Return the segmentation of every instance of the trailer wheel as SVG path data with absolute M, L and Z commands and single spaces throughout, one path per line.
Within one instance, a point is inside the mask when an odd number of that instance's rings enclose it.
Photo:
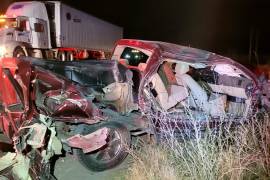
M 57 55 L 57 59 L 61 61 L 66 61 L 66 53 L 63 51 L 59 51 Z
M 73 52 L 67 52 L 67 61 L 73 61 L 74 59 L 74 57 Z
M 24 51 L 21 47 L 17 47 L 14 51 L 13 53 L 13 57 L 18 57 L 16 58 L 26 56 L 25 52 Z
M 78 128 L 81 130 L 79 130 L 81 134 L 87 134 L 92 132 L 103 127 L 105 127 L 109 128 L 109 130 L 108 143 L 102 148 L 93 152 L 85 154 L 81 149 L 74 149 L 74 153 L 77 157 L 82 165 L 88 169 L 94 171 L 103 171 L 114 167 L 122 163 L 128 154 L 127 150 L 130 146 L 131 141 L 131 137 L 129 132 L 125 126 L 119 123 L 115 122 L 109 122 L 98 126 L 93 127 L 86 125 L 82 125 L 82 126 Z

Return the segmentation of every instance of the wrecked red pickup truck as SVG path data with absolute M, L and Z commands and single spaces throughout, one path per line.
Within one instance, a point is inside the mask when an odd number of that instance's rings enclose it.
M 84 165 L 89 169 L 98 171 L 107 169 L 113 167 L 121 162 L 127 154 L 125 145 L 130 146 L 130 135 L 126 127 L 116 122 L 111 121 L 113 115 L 105 114 L 92 102 L 94 98 L 90 90 L 78 85 L 63 77 L 19 59 L 11 58 L 4 58 L 0 60 L 0 79 L 1 83 L 0 88 L 0 128 L 5 135 L 13 140 L 14 147 L 18 157 L 23 156 L 24 161 L 17 164 L 26 164 L 19 168 L 24 169 L 20 173 L 25 172 L 25 174 L 16 174 L 15 169 L 15 165 L 13 169 L 16 175 L 25 180 L 29 172 L 34 178 L 40 177 L 50 179 L 50 167 L 52 156 L 62 154 L 64 149 L 67 152 L 73 152 Z M 3 174 L 6 168 L 1 166 L 0 174 Z M 11 161 L 9 165 L 13 165 L 14 157 L 8 160 Z
M 169 127 L 179 131 L 190 129 L 195 125 L 203 129 L 205 125 L 215 126 L 228 123 L 236 124 L 245 122 L 258 108 L 258 103 L 259 83 L 256 76 L 249 70 L 240 64 L 228 58 L 209 52 L 202 50 L 168 43 L 148 41 L 121 39 L 117 42 L 113 54 L 111 61 L 58 62 L 54 61 L 38 61 L 32 60 L 32 63 L 63 75 L 72 80 L 87 87 L 93 88 L 96 95 L 101 97 L 96 99 L 98 103 L 108 103 L 115 111 L 125 114 L 127 118 L 131 115 L 138 112 L 141 114 L 141 119 L 148 119 L 147 127 L 142 131 L 157 134 Z M 125 78 L 119 78 L 110 75 L 109 71 L 116 71 Z M 115 65 L 115 60 L 119 63 Z
M 30 63 L 32 68 L 40 70 L 40 67 L 46 70 L 45 81 L 38 84 L 34 77 L 27 89 L 37 94 L 31 96 L 37 107 L 37 111 L 41 112 L 44 105 L 51 107 L 50 111 L 54 111 L 59 104 L 53 99 L 62 99 L 66 96 L 59 96 L 52 98 L 54 94 L 47 94 L 45 88 L 54 87 L 49 77 L 58 75 L 72 81 L 73 87 L 77 84 L 80 90 L 78 94 L 82 95 L 87 99 L 91 99 L 91 107 L 95 107 L 96 112 L 102 112 L 102 119 L 107 118 L 108 120 L 88 126 L 77 126 L 79 118 L 74 118 L 74 115 L 81 114 L 81 111 L 65 112 L 68 117 L 69 121 L 60 121 L 63 126 L 59 125 L 60 129 L 69 129 L 63 133 L 57 133 L 62 135 L 74 130 L 82 135 L 92 132 L 91 130 L 106 127 L 114 130 L 105 147 L 91 153 L 85 153 L 76 147 L 74 153 L 78 155 L 80 161 L 88 168 L 94 170 L 103 170 L 114 166 L 126 157 L 126 153 L 122 147 L 130 145 L 130 136 L 138 136 L 147 134 L 148 139 L 154 137 L 159 139 L 164 131 L 168 128 L 173 128 L 175 133 L 198 125 L 201 129 L 208 122 L 213 128 L 218 124 L 222 124 L 227 122 L 238 123 L 245 121 L 257 110 L 259 85 L 255 75 L 238 63 L 230 59 L 202 50 L 167 43 L 135 40 L 122 40 L 117 43 L 111 60 L 91 60 L 66 62 L 28 58 L 21 58 L 21 61 Z M 63 84 L 58 90 L 66 92 L 67 85 Z M 58 112 L 53 119 L 57 120 L 63 116 Z M 70 101 L 77 107 L 80 103 L 74 99 Z M 36 91 L 33 87 L 37 85 L 42 90 Z M 113 122 L 113 125 L 104 125 L 104 122 Z M 67 151 L 71 151 L 70 148 L 63 148 Z M 69 127 L 69 123 L 76 126 Z M 100 120 L 100 113 L 97 118 Z M 16 73 L 14 77 L 18 78 Z M 41 99 L 38 101 L 34 98 Z

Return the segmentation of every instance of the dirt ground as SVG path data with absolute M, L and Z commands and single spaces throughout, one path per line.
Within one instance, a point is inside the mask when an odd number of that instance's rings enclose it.
M 66 156 L 68 157 L 62 158 L 57 160 L 55 167 L 55 175 L 58 180 L 72 180 L 77 179 L 106 180 L 124 180 L 124 175 L 127 170 L 127 169 L 131 162 L 131 158 L 129 157 L 120 165 L 117 167 L 113 169 L 101 172 L 92 172 L 83 167 L 76 159 L 76 158 L 70 155 Z

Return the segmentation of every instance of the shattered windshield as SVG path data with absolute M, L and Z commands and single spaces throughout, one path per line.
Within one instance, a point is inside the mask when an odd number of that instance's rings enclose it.
M 3 28 L 16 28 L 17 26 L 17 22 L 16 18 L 0 18 L 0 29 Z

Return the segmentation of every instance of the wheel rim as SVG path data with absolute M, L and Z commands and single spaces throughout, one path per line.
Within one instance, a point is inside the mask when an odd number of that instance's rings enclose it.
M 111 130 L 109 133 L 108 141 L 107 146 L 106 146 L 102 149 L 93 154 L 90 154 L 88 155 L 96 161 L 103 162 L 109 163 L 107 162 L 111 161 L 117 157 L 120 152 L 122 148 L 122 137 L 120 133 L 116 130 Z

